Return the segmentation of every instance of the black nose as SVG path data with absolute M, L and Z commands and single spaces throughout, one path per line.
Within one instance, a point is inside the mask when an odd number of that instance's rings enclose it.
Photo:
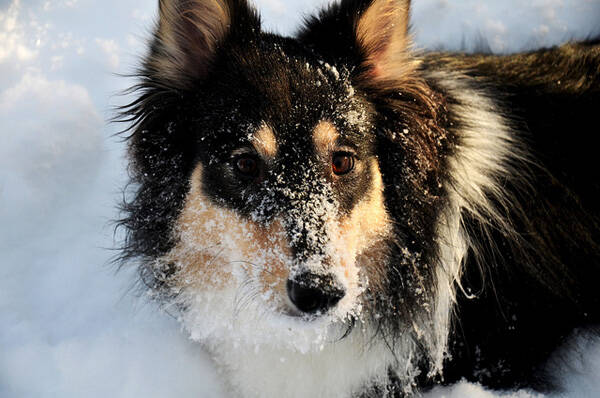
M 323 276 L 309 273 L 305 273 L 287 281 L 287 291 L 291 300 L 300 311 L 307 313 L 324 312 L 328 309 L 336 305 L 345 294 L 344 290 L 336 285 L 332 277 L 328 276 Z

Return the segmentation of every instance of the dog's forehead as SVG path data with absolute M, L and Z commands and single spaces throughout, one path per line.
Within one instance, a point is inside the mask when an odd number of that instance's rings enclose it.
M 325 120 L 335 125 L 342 136 L 366 135 L 371 129 L 372 111 L 367 101 L 353 87 L 350 68 L 343 64 L 333 65 L 326 62 L 317 55 L 299 46 L 285 42 L 268 42 L 249 49 L 240 49 L 229 55 L 228 72 L 220 76 L 225 80 L 220 87 L 226 87 L 225 94 L 236 105 L 229 108 L 233 117 L 227 118 L 238 126 L 228 126 L 239 133 L 239 139 L 249 134 L 265 135 L 268 131 L 279 140 L 294 141 L 304 138 L 309 138 L 315 127 Z M 264 129 L 265 124 L 270 130 Z

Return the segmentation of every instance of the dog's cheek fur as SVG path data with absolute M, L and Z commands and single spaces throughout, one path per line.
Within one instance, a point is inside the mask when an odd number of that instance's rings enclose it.
M 390 218 L 386 209 L 383 194 L 383 183 L 379 166 L 376 159 L 369 159 L 367 167 L 371 176 L 371 185 L 362 199 L 355 206 L 349 214 L 343 217 L 339 224 L 339 234 L 333 243 L 338 249 L 339 255 L 342 259 L 349 257 L 346 262 L 356 265 L 361 275 L 365 277 L 366 284 L 371 290 L 380 288 L 384 281 L 387 266 L 386 249 L 386 240 L 392 230 Z M 350 278 L 350 273 L 345 276 Z
M 285 288 L 290 252 L 282 225 L 276 219 L 267 226 L 260 225 L 239 215 L 234 211 L 213 203 L 203 192 L 202 183 L 202 173 L 203 167 L 200 163 L 191 175 L 190 188 L 181 213 L 175 224 L 174 233 L 175 247 L 161 259 L 162 263 L 174 264 L 177 271 L 173 278 L 172 285 L 175 290 L 201 291 L 234 288 L 248 278 L 259 284 L 259 288 L 275 304 L 279 306 L 286 293 Z

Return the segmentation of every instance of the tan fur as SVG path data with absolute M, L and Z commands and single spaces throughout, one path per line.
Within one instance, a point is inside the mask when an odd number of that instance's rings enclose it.
M 273 131 L 268 125 L 264 124 L 253 134 L 252 141 L 255 148 L 260 155 L 264 158 L 268 159 L 276 157 L 278 146 L 277 141 Z
M 339 137 L 339 133 L 336 128 L 331 122 L 327 121 L 320 121 L 314 129 L 313 132 L 313 142 L 316 149 L 319 154 L 324 158 L 329 158 L 329 155 L 333 150 L 335 146 L 337 138 Z
M 372 187 L 366 195 L 353 209 L 350 214 L 342 219 L 339 224 L 339 250 L 343 253 L 352 253 L 357 266 L 363 269 L 363 274 L 367 276 L 370 284 L 379 283 L 384 273 L 384 260 L 385 254 L 383 239 L 388 236 L 391 231 L 391 222 L 385 205 L 383 193 L 383 183 L 379 167 L 375 159 L 370 159 L 368 166 L 372 174 L 373 182 Z
M 176 284 L 180 287 L 190 287 L 201 290 L 224 288 L 231 285 L 233 276 L 231 272 L 233 265 L 241 267 L 249 277 L 259 280 L 263 291 L 276 290 L 281 298 L 285 293 L 285 283 L 288 275 L 286 263 L 290 252 L 281 223 L 276 220 L 266 227 L 239 216 L 233 211 L 214 204 L 202 193 L 202 166 L 198 164 L 191 177 L 191 188 L 180 216 L 176 224 L 175 232 L 178 243 L 162 260 L 175 263 L 179 269 Z
M 157 78 L 175 87 L 183 87 L 191 80 L 202 76 L 207 73 L 212 57 L 217 45 L 223 40 L 229 27 L 231 18 L 229 9 L 225 0 L 161 0 L 159 4 L 159 22 L 156 37 L 157 35 L 160 50 L 149 58 L 149 67 Z

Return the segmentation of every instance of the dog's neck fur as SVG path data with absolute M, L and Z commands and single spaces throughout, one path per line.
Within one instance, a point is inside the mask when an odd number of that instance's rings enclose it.
M 215 360 L 227 379 L 233 396 L 248 397 L 345 397 L 358 396 L 371 383 L 380 385 L 387 382 L 387 370 L 395 361 L 387 346 L 380 341 L 369 341 L 364 333 L 356 331 L 344 339 L 324 345 L 321 351 L 302 353 L 278 348 L 241 345 L 237 346 L 224 342 L 213 346 L 211 351 Z

